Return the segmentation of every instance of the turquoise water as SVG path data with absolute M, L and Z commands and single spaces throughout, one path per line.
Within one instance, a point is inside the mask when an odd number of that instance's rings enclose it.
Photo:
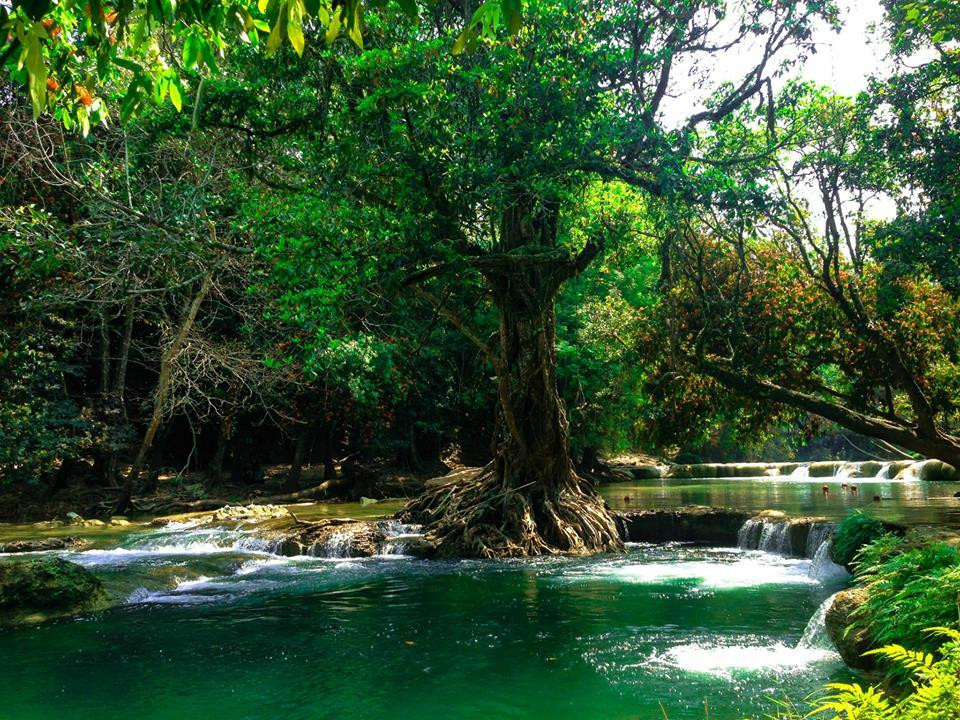
M 615 483 L 602 486 L 600 490 L 610 506 L 619 509 L 676 507 L 689 504 L 728 507 L 754 512 L 770 509 L 781 510 L 793 516 L 814 515 L 839 519 L 852 509 L 861 508 L 870 514 L 882 519 L 910 524 L 938 523 L 960 527 L 960 498 L 953 497 L 960 489 L 960 483 L 823 478 L 804 480 L 765 477 L 761 478 L 697 479 L 672 478 Z M 850 491 L 850 485 L 856 485 L 857 492 Z
M 756 552 L 676 546 L 632 546 L 624 556 L 499 562 L 418 561 L 393 555 L 354 560 L 275 557 L 259 551 L 255 535 L 229 530 L 184 529 L 166 533 L 150 531 L 125 538 L 123 547 L 66 554 L 96 572 L 127 604 L 108 612 L 32 628 L 0 631 L 0 715 L 4 720 L 87 719 L 111 717 L 265 720 L 316 718 L 423 720 L 427 718 L 539 718 L 576 719 L 661 718 L 684 719 L 709 717 L 730 720 L 771 710 L 768 697 L 802 697 L 825 682 L 851 677 L 836 655 L 815 643 L 796 647 L 819 604 L 837 588 L 810 577 L 810 562 Z

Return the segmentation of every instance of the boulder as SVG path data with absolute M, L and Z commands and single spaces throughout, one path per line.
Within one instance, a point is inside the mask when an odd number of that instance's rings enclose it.
M 129 526 L 132 524 L 127 518 L 120 516 L 114 516 L 109 519 L 109 525 L 119 527 L 125 526 Z
M 0 622 L 7 624 L 31 623 L 103 608 L 109 605 L 109 599 L 103 589 L 101 582 L 85 568 L 57 557 L 14 558 L 0 563 Z
M 828 635 L 846 664 L 851 667 L 866 670 L 872 670 L 876 664 L 875 657 L 863 654 L 874 647 L 867 631 L 861 628 L 850 628 L 854 612 L 866 601 L 867 595 L 865 588 L 855 587 L 838 593 L 825 616 L 825 627 Z
M 933 459 L 929 459 L 913 465 L 913 471 L 918 479 L 922 481 L 929 481 L 933 482 L 942 481 L 952 482 L 960 479 L 957 469 L 953 466 L 940 460 Z
M 48 538 L 13 541 L 5 543 L 0 543 L 0 552 L 13 554 L 18 553 L 39 552 L 55 550 L 72 549 L 87 545 L 88 541 L 72 536 L 58 538 Z
M 658 479 L 662 477 L 663 471 L 660 466 L 653 464 L 638 464 L 629 466 L 621 466 L 618 468 L 628 473 L 634 479 L 639 480 Z
M 641 510 L 617 513 L 619 526 L 624 540 L 631 542 L 642 542 L 659 543 L 676 541 L 683 542 L 695 542 L 735 546 L 740 527 L 750 517 L 749 513 L 733 509 L 696 506 L 688 506 L 683 508 L 669 509 Z
M 78 525 L 83 524 L 84 520 L 80 515 L 74 512 L 68 512 L 65 516 L 65 520 L 67 524 L 74 525 Z
M 346 518 L 333 518 L 300 525 L 291 533 L 279 540 L 278 547 L 279 553 L 288 556 L 307 554 L 317 556 L 344 557 L 368 557 L 378 554 L 381 544 L 385 542 L 386 536 L 383 530 L 376 521 L 358 520 Z

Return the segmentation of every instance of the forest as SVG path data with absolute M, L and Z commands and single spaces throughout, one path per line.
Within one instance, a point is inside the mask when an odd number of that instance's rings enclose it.
M 457 717 L 592 718 L 960 718 L 960 5 L 947 0 L 1 0 L 0 15 L 0 641 L 0 694 L 9 720 L 135 712 L 145 718 Z M 833 42 L 832 84 L 811 70 Z M 855 84 L 857 52 L 875 58 Z

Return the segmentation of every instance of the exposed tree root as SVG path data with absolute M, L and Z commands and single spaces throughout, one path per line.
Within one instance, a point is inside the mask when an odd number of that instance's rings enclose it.
M 439 554 L 447 556 L 496 558 L 556 554 L 585 554 L 622 549 L 623 544 L 614 519 L 601 498 L 575 475 L 558 488 L 547 488 L 535 482 L 515 487 L 506 485 L 492 462 L 471 479 L 430 489 L 425 494 L 409 503 L 397 516 L 401 521 L 423 524 L 429 540 L 436 543 Z

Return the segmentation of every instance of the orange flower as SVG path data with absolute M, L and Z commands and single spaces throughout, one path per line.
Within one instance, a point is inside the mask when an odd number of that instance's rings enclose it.
M 47 77 L 46 83 L 47 89 L 51 92 L 55 92 L 58 90 L 59 86 L 58 82 L 52 77 Z

